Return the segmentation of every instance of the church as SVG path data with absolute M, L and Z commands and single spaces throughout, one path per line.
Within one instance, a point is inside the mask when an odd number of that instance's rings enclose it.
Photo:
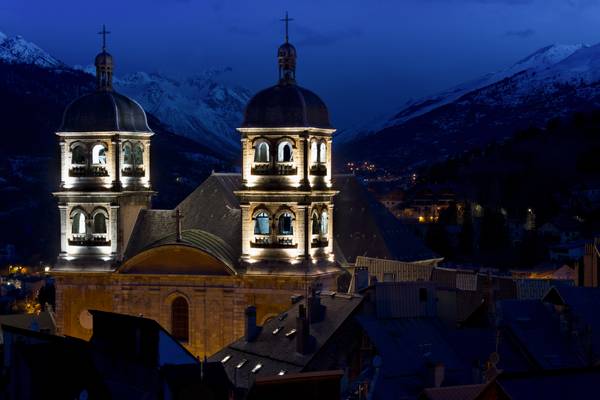
M 439 259 L 378 203 L 354 175 L 332 175 L 332 127 L 326 105 L 315 93 L 296 84 L 297 49 L 288 41 L 286 20 L 286 39 L 277 52 L 279 75 L 276 84 L 257 93 L 248 103 L 239 129 L 242 155 L 241 173 L 214 173 L 172 210 L 151 209 L 151 200 L 154 195 L 150 173 L 152 131 L 148 126 L 144 109 L 135 101 L 114 91 L 112 85 L 114 62 L 105 45 L 95 59 L 97 90 L 73 101 L 64 112 L 62 126 L 57 130 L 61 159 L 61 181 L 56 196 L 60 215 L 60 251 L 53 271 L 56 281 L 56 314 L 59 333 L 87 339 L 92 331 L 92 319 L 88 310 L 102 310 L 147 317 L 155 320 L 198 357 L 209 356 L 244 334 L 245 309 L 250 305 L 256 307 L 256 323 L 262 324 L 291 307 L 291 301 L 305 295 L 311 287 L 334 291 L 347 286 L 349 272 L 359 256 L 423 264 L 435 264 Z

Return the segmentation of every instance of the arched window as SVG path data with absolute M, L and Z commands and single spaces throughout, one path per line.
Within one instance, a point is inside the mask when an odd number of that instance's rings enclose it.
M 93 146 L 92 151 L 92 163 L 95 164 L 106 164 L 106 149 L 104 145 L 100 144 L 97 144 Z
M 75 234 L 85 234 L 86 232 L 86 220 L 84 212 L 80 211 L 76 211 L 73 215 L 72 228 L 72 233 Z
M 325 209 L 321 214 L 321 228 L 320 230 L 322 235 L 326 235 L 328 232 L 328 213 Z
M 93 221 L 93 233 L 100 234 L 106 234 L 107 232 L 106 216 L 101 212 L 99 212 L 95 214 Z
M 266 211 L 262 211 L 257 214 L 255 218 L 255 222 L 254 233 L 258 235 L 266 235 L 270 234 L 270 220 L 269 215 Z
M 327 148 L 325 142 L 321 142 L 319 146 L 319 161 L 320 163 L 324 163 L 326 162 L 327 154 Z
M 171 333 L 174 338 L 180 341 L 187 342 L 189 339 L 189 312 L 188 303 L 186 299 L 182 297 L 178 297 L 173 300 L 171 307 Z
M 123 152 L 124 164 L 129 165 L 131 165 L 133 160 L 132 157 L 132 148 L 130 143 L 125 143 L 123 146 Z
M 289 162 L 293 161 L 292 145 L 287 141 L 284 141 L 279 144 L 278 149 L 278 161 L 281 162 Z
M 76 145 L 72 150 L 72 159 L 71 163 L 74 164 L 80 164 L 78 165 L 86 164 L 86 158 L 85 149 L 83 145 Z
M 263 141 L 258 144 L 255 149 L 255 162 L 269 162 L 269 144 Z
M 293 217 L 291 213 L 289 212 L 284 212 L 279 216 L 278 225 L 278 234 L 281 235 L 292 235 L 293 233 Z
M 313 213 L 312 220 L 312 234 L 314 235 L 318 235 L 320 231 L 319 220 L 319 219 L 316 213 Z
M 134 147 L 133 156 L 134 165 L 138 166 L 143 165 L 143 154 L 144 150 L 142 144 L 138 144 Z
M 318 161 L 318 146 L 316 141 L 313 141 L 311 144 L 311 150 L 310 148 L 311 158 L 311 162 L 313 163 L 317 163 Z

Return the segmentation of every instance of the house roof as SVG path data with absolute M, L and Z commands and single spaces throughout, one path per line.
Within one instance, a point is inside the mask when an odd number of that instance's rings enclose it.
M 322 351 L 325 345 L 364 300 L 361 296 L 353 296 L 329 293 L 317 294 L 324 309 L 324 316 L 310 322 L 310 334 L 313 341 L 312 351 L 302 355 L 296 351 L 296 334 L 287 335 L 292 329 L 296 329 L 296 320 L 300 303 L 296 303 L 291 309 L 264 324 L 258 335 L 250 343 L 244 337 L 230 344 L 209 358 L 210 361 L 223 361 L 228 356 L 227 361 L 223 363 L 232 382 L 239 387 L 249 387 L 255 377 L 276 376 L 280 371 L 291 372 L 300 372 Z M 251 370 L 260 363 L 261 367 L 255 374 Z M 247 361 L 239 368 L 235 368 L 243 360 Z
M 537 398 L 550 400 L 577 399 L 589 398 L 592 394 L 596 392 L 597 385 L 600 378 L 600 369 L 596 368 L 569 369 L 507 374 L 502 374 L 497 377 L 496 383 L 508 398 L 515 400 L 521 400 Z
M 586 363 L 573 340 L 568 336 L 562 334 L 559 318 L 553 314 L 552 309 L 539 300 L 505 300 L 498 302 L 497 312 L 501 319 L 501 325 L 509 330 L 507 331 L 522 351 L 538 368 L 553 369 L 569 367 L 583 367 Z

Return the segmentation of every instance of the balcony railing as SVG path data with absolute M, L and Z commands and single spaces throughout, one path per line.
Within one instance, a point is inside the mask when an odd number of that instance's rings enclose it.
M 122 176 L 127 177 L 144 177 L 145 175 L 145 170 L 142 168 L 137 167 L 137 168 L 130 167 L 126 167 L 122 169 Z
M 110 240 L 107 240 L 106 235 L 94 235 L 90 236 L 84 235 L 73 235 L 71 239 L 69 239 L 69 245 L 76 246 L 110 246 L 111 244 Z
M 256 236 L 253 242 L 251 242 L 251 248 L 275 248 L 280 249 L 293 248 L 297 248 L 297 244 L 294 242 L 292 237 L 282 236 L 284 237 L 277 237 L 274 241 L 269 237 Z
M 328 246 L 329 244 L 328 239 L 324 238 L 314 238 L 311 243 L 311 247 L 314 248 L 323 248 Z
M 255 164 L 251 171 L 252 175 L 297 175 L 297 168 L 292 165 L 282 164 L 270 165 L 272 164 Z
M 325 164 L 315 164 L 310 167 L 310 175 L 317 176 L 326 176 L 327 174 L 327 168 Z
M 73 166 L 69 171 L 69 177 L 105 177 L 109 176 L 108 170 L 103 166 Z

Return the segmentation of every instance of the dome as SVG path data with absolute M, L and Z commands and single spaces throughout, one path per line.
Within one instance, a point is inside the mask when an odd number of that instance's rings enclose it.
M 95 59 L 95 64 L 96 66 L 103 65 L 112 65 L 113 63 L 113 59 L 112 55 L 105 51 L 103 51 L 97 55 Z
M 242 127 L 272 128 L 277 127 L 310 127 L 330 129 L 329 114 L 326 105 L 316 94 L 293 83 L 283 81 L 256 94 L 249 102 L 246 108 Z
M 62 124 L 59 130 L 61 132 L 81 132 L 104 131 L 151 132 L 152 132 L 148 126 L 145 112 L 139 104 L 133 100 L 127 97 L 112 91 L 96 91 L 93 93 L 85 95 L 77 99 L 67 106 L 63 116 Z
M 294 46 L 290 43 L 286 42 L 279 47 L 278 52 L 278 57 L 292 57 L 296 58 L 297 56 L 296 50 Z

